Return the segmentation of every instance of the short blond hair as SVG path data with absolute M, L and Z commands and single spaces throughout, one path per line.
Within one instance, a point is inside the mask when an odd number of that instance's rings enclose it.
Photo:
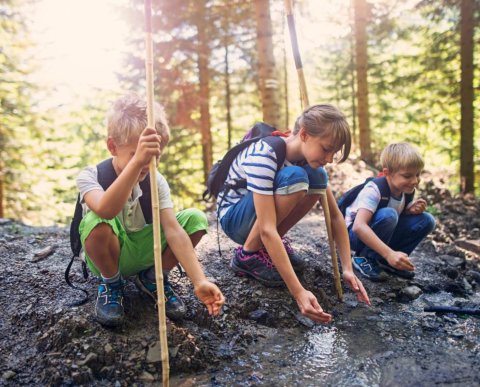
M 302 127 L 310 136 L 315 137 L 333 136 L 334 148 L 338 151 L 342 150 L 340 162 L 345 161 L 348 157 L 351 147 L 351 135 L 348 123 L 344 114 L 339 109 L 332 105 L 328 104 L 319 104 L 311 106 L 304 110 L 302 114 L 296 120 L 293 132 L 294 135 L 298 134 Z
M 418 149 L 407 142 L 403 142 L 397 143 L 390 144 L 382 151 L 380 159 L 382 168 L 386 168 L 393 173 L 403 169 L 414 169 L 417 171 L 423 170 L 424 166 L 424 161 Z
M 142 132 L 147 126 L 147 105 L 145 101 L 133 93 L 122 97 L 115 101 L 112 106 L 107 115 L 107 120 L 108 136 L 112 138 L 116 144 L 120 146 L 128 144 L 133 141 L 137 140 Z M 168 143 L 170 136 L 170 131 L 164 109 L 159 103 L 154 102 L 155 129 L 162 138 L 162 148 Z

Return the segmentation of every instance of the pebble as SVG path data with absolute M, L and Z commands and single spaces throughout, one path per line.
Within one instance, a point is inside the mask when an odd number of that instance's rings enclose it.
M 153 382 L 155 379 L 153 375 L 146 371 L 142 371 L 144 372 L 140 375 L 139 379 L 146 382 Z
M 315 324 L 315 322 L 308 318 L 304 316 L 300 313 L 299 312 L 295 314 L 295 317 L 300 323 L 309 328 L 312 328 Z
M 7 370 L 9 371 L 5 371 L 2 375 L 2 378 L 5 380 L 9 380 L 15 377 L 16 375 L 17 374 L 13 371 L 11 370 Z
M 419 297 L 422 293 L 422 291 L 419 287 L 415 286 L 409 286 L 401 290 L 400 296 L 408 300 L 414 300 Z
M 148 349 L 146 360 L 148 364 L 149 363 L 161 362 L 161 351 L 160 342 L 156 340 L 155 344 Z

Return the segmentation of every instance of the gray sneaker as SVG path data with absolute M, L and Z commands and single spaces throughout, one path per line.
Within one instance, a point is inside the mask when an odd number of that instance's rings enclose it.
M 372 258 L 364 257 L 352 257 L 352 265 L 360 274 L 374 282 L 383 282 L 387 280 L 388 276 L 382 270 L 378 265 L 376 260 Z

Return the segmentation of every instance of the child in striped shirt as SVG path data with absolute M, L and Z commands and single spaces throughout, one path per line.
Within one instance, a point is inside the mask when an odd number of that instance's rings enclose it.
M 312 293 L 303 287 L 295 273 L 303 268 L 303 260 L 293 251 L 288 240 L 284 237 L 288 230 L 301 220 L 319 200 L 321 192 L 326 189 L 334 237 L 338 247 L 343 271 L 343 279 L 357 294 L 359 300 L 369 304 L 369 298 L 362 284 L 353 272 L 350 256 L 350 246 L 344 219 L 338 208 L 331 190 L 327 185 L 328 179 L 324 166 L 333 161 L 334 155 L 341 151 L 341 162 L 346 160 L 350 151 L 351 137 L 349 127 L 344 115 L 335 106 L 324 104 L 308 107 L 298 118 L 292 133 L 284 138 L 286 148 L 286 155 L 283 167 L 278 170 L 276 153 L 266 141 L 260 140 L 252 144 L 237 156 L 230 168 L 226 183 L 238 179 L 246 179 L 247 188 L 232 189 L 221 193 L 217 199 L 220 223 L 225 233 L 234 241 L 242 245 L 236 248 L 230 267 L 238 274 L 251 276 L 267 286 L 280 286 L 285 284 L 296 301 L 302 314 L 317 322 L 330 322 L 331 315 L 323 311 L 316 298 Z

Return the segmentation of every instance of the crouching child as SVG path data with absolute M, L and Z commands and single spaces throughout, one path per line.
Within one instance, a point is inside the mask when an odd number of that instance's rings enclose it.
M 95 308 L 96 319 L 102 324 L 108 326 L 117 326 L 123 323 L 125 316 L 123 301 L 124 278 L 134 276 L 136 286 L 156 303 L 157 293 L 154 267 L 153 228 L 151 222 L 151 207 L 146 211 L 145 197 L 149 196 L 149 189 L 145 189 L 148 178 L 150 158 L 160 156 L 169 139 L 169 127 L 163 110 L 159 104 L 155 104 L 155 128 L 147 128 L 146 102 L 135 96 L 125 96 L 116 101 L 108 114 L 107 121 L 108 128 L 107 147 L 113 157 L 95 166 L 83 169 L 76 180 L 83 209 L 83 218 L 79 227 L 80 237 L 87 266 L 100 280 Z M 207 307 L 210 315 L 218 315 L 225 298 L 216 285 L 207 280 L 193 248 L 206 232 L 208 224 L 205 214 L 195 209 L 188 209 L 174 213 L 169 186 L 163 175 L 157 172 L 161 233 L 162 261 L 166 314 L 171 319 L 181 319 L 185 313 L 185 305 L 169 283 L 169 271 L 180 263 L 193 283 L 195 294 Z
M 380 176 L 367 183 L 350 206 L 346 207 L 345 216 L 346 224 L 348 228 L 351 247 L 356 253 L 352 263 L 354 268 L 365 277 L 373 281 L 385 281 L 388 277 L 385 272 L 409 279 L 414 277 L 415 267 L 409 256 L 421 241 L 434 229 L 435 223 L 434 217 L 425 211 L 427 204 L 425 200 L 421 198 L 414 200 L 414 194 L 420 179 L 420 174 L 424 166 L 424 162 L 418 150 L 408 143 L 397 143 L 388 145 L 382 152 L 381 157 L 382 172 Z

